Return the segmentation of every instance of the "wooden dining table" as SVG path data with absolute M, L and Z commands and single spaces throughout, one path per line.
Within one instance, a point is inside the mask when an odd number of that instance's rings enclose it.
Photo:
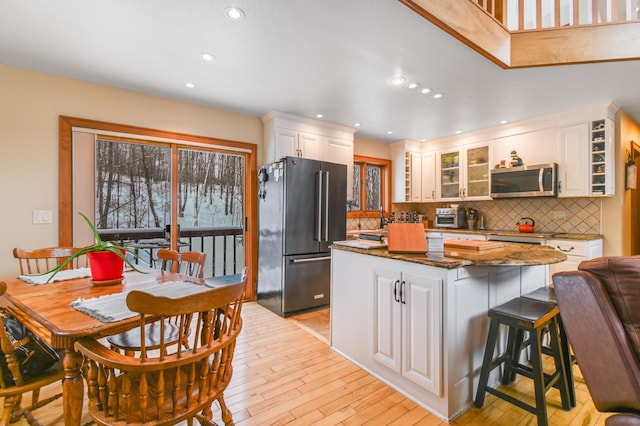
M 81 373 L 83 358 L 81 354 L 75 351 L 74 344 L 78 339 L 89 336 L 95 338 L 99 338 L 115 334 L 139 326 L 139 316 L 112 322 L 104 322 L 80 311 L 71 306 L 71 302 L 81 299 L 89 299 L 139 289 L 166 282 L 183 280 L 187 278 L 191 281 L 204 281 L 174 273 L 150 269 L 148 273 L 125 272 L 123 283 L 105 286 L 93 285 L 89 277 L 64 281 L 59 281 L 42 285 L 31 285 L 18 278 L 4 280 L 7 285 L 7 291 L 4 295 L 3 305 L 33 332 L 54 348 L 64 350 L 63 366 L 65 371 L 63 382 L 63 398 L 64 424 L 68 426 L 81 424 L 84 389 L 83 379 Z

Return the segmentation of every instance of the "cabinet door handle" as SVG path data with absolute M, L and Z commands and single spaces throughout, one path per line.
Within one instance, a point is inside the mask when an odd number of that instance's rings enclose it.
M 404 279 L 401 283 L 400 292 L 400 301 L 402 304 L 406 304 L 405 293 L 404 294 L 405 287 L 405 283 Z
M 393 291 L 394 297 L 395 302 L 399 303 L 400 301 L 400 299 L 398 297 L 398 284 L 401 282 L 398 280 L 397 279 L 394 283 L 394 287 Z
M 434 199 L 435 199 L 435 190 L 432 190 L 432 193 L 431 198 Z
M 562 191 L 562 182 L 560 181 L 558 181 L 558 193 L 561 193 Z
M 559 246 L 556 246 L 557 250 L 561 251 L 562 252 L 569 253 L 573 251 L 574 249 L 574 247 L 573 246 L 568 249 L 564 249 Z

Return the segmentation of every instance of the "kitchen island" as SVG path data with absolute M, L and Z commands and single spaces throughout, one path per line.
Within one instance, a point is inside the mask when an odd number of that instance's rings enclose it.
M 337 245 L 332 246 L 331 276 L 331 347 L 389 385 L 446 421 L 451 421 L 471 405 L 477 384 L 488 328 L 487 312 L 491 308 L 545 285 L 548 281 L 548 264 L 565 261 L 566 256 L 550 247 L 505 243 L 503 248 L 480 251 L 458 250 L 435 254 L 393 254 L 384 249 L 367 250 Z

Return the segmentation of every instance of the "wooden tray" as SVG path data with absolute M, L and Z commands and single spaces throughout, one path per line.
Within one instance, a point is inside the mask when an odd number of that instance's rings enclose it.
M 427 240 L 423 223 L 393 224 L 388 224 L 388 251 L 394 253 L 427 253 Z
M 472 240 L 444 240 L 445 249 L 454 250 L 467 250 L 480 251 L 485 250 L 496 249 L 504 247 L 504 244 L 501 242 L 492 241 Z

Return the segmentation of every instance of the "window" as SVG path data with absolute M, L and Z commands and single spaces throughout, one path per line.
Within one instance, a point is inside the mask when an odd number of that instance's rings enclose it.
M 385 215 L 389 215 L 391 208 L 391 161 L 389 160 L 359 156 L 354 156 L 354 174 L 353 201 L 349 203 L 347 217 L 351 218 L 370 217 L 379 217 L 381 206 Z
M 61 246 L 86 245 L 93 240 L 92 234 L 78 217 L 77 212 L 95 212 L 96 222 L 105 240 L 126 241 L 130 245 L 142 246 L 140 239 L 152 240 L 153 249 L 168 242 L 172 248 L 192 249 L 208 253 L 205 274 L 209 276 L 232 274 L 245 265 L 249 266 L 249 281 L 254 282 L 257 269 L 257 215 L 256 158 L 257 146 L 253 144 L 70 117 L 60 117 L 60 208 L 59 241 Z M 247 298 L 254 298 L 252 287 L 248 286 Z M 172 222 L 180 226 L 169 227 Z

